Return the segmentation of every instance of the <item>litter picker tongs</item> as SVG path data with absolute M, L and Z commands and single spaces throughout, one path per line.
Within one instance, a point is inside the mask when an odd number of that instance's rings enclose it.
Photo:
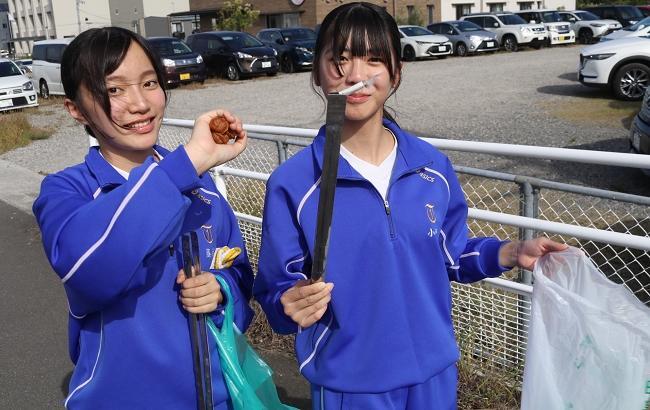
M 198 400 L 197 405 L 198 410 L 213 409 L 211 370 L 209 349 L 205 318 L 204 314 L 189 313 L 190 331 L 190 335 L 192 351 L 195 382 Z M 200 254 L 198 236 L 194 231 L 182 236 L 183 267 L 186 278 L 190 278 L 201 273 Z
M 327 253 L 329 242 L 338 167 L 342 129 L 345 118 L 346 101 L 347 96 L 372 84 L 377 76 L 373 76 L 367 80 L 359 82 L 346 89 L 326 95 L 327 104 L 326 119 L 326 139 L 324 148 L 320 186 L 320 194 L 317 214 L 316 229 L 311 274 L 311 281 L 316 282 L 325 276 Z

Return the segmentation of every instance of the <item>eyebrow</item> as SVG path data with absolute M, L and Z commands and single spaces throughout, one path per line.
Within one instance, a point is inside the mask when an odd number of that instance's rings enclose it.
M 129 79 L 123 76 L 117 75 L 108 75 L 106 78 L 106 82 L 124 82 L 128 80 L 130 80 Z M 144 77 L 152 75 L 156 75 L 156 72 L 153 70 L 146 70 L 140 74 L 141 78 Z

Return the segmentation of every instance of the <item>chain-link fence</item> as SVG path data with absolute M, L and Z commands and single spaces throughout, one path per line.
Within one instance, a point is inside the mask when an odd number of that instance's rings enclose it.
M 641 236 L 647 236 L 650 231 L 650 198 L 636 196 L 462 167 L 456 168 L 470 208 L 475 208 Z M 521 381 L 526 345 L 530 306 L 528 295 L 497 288 L 483 283 L 468 285 L 453 283 L 453 314 L 458 341 L 465 357 L 470 357 L 477 367 L 511 373 L 515 382 Z M 557 236 L 557 240 L 582 248 L 602 271 L 611 279 L 626 286 L 643 302 L 650 305 L 650 252 L 568 237 Z M 248 149 L 235 160 L 228 163 L 228 167 L 268 174 L 283 161 L 310 143 L 309 139 L 290 138 L 251 134 L 265 139 L 251 138 Z M 236 212 L 257 217 L 262 216 L 265 185 L 263 180 L 224 175 L 229 201 Z M 469 221 L 471 235 L 526 239 L 545 233 L 473 219 Z M 256 270 L 261 228 L 257 222 L 240 221 L 241 230 L 246 241 L 252 263 Z M 160 142 L 163 146 L 174 147 L 190 138 L 190 130 L 172 126 L 162 126 Z M 515 270 L 505 274 L 506 279 L 531 285 L 530 272 Z

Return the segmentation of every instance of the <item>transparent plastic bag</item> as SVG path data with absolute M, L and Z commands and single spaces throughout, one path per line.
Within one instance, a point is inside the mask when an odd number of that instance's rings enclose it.
M 538 261 L 533 272 L 535 279 L 522 394 L 522 410 L 563 410 L 568 409 L 645 410 L 650 400 L 650 309 L 639 301 L 629 290 L 608 280 L 579 249 L 571 248 L 565 251 L 547 254 Z
M 280 403 L 272 376 L 273 372 L 267 364 L 262 360 L 248 343 L 245 336 L 233 325 L 234 309 L 228 282 L 217 276 L 220 285 L 227 302 L 224 312 L 224 319 L 220 330 L 209 317 L 207 321 L 209 330 L 216 340 L 220 358 L 221 367 L 234 410 L 296 410 L 292 407 Z

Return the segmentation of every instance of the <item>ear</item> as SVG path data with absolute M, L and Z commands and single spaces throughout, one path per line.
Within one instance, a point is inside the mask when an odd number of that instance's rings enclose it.
M 78 122 L 83 125 L 89 125 L 89 123 L 86 119 L 82 112 L 77 105 L 77 104 L 68 98 L 64 98 L 64 106 L 71 116 Z
M 395 88 L 396 85 L 400 83 L 403 66 L 402 62 L 401 61 L 398 63 L 399 69 L 397 73 L 396 73 L 395 77 L 392 82 L 391 87 L 394 88 Z

